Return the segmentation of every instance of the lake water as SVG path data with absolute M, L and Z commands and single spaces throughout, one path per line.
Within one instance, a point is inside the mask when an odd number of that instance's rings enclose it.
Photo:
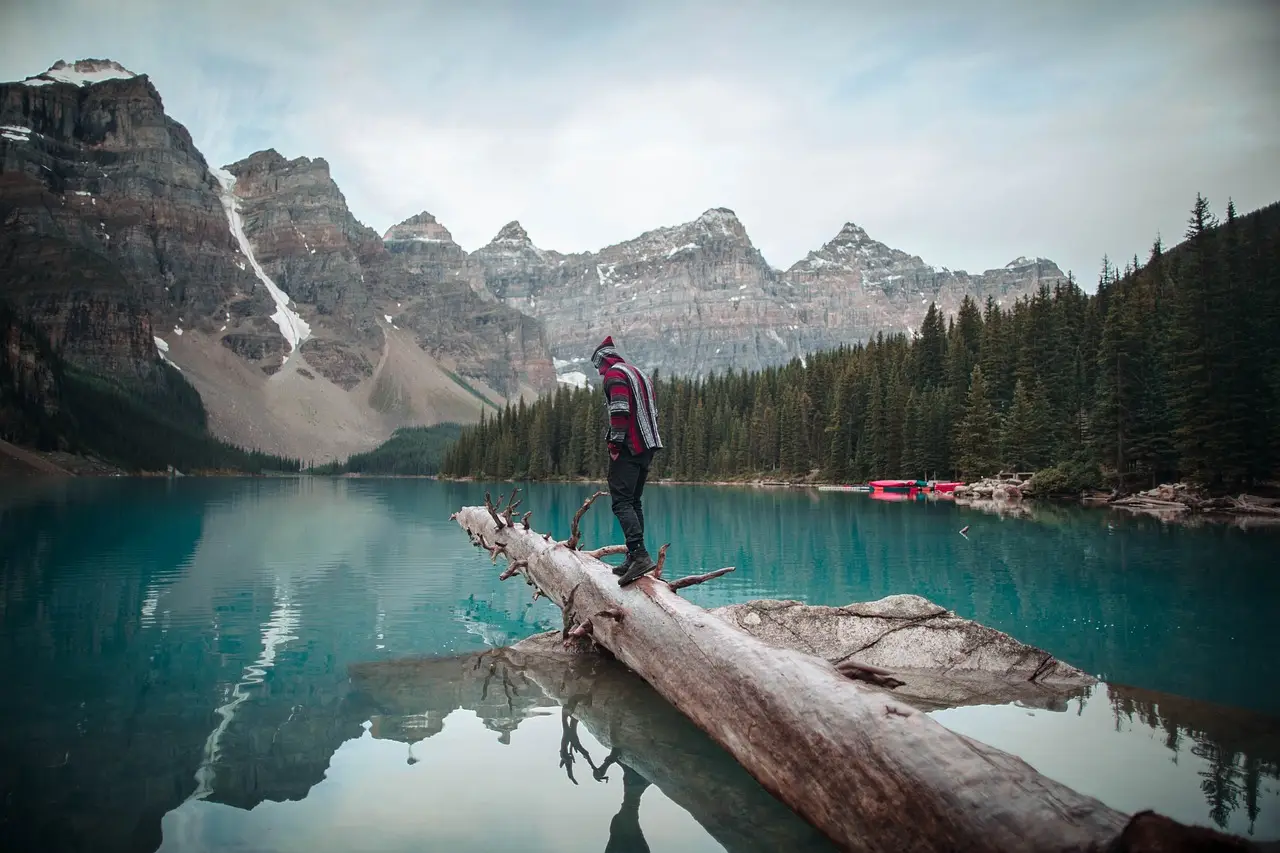
M 481 503 L 485 486 L 417 480 L 302 479 L 0 481 L 0 848 L 7 850 L 445 850 L 456 851 L 825 850 L 827 845 L 642 683 L 615 671 L 576 675 L 597 700 L 565 713 L 564 673 L 519 671 L 494 650 L 560 624 L 557 611 L 519 582 L 498 583 L 496 569 L 447 516 L 461 505 Z M 1127 812 L 1150 807 L 1179 819 L 1264 839 L 1280 838 L 1280 662 L 1275 654 L 1274 621 L 1280 594 L 1280 532 L 1213 526 L 1186 528 L 1100 510 L 1049 508 L 1029 518 L 1005 518 L 945 502 L 885 502 L 855 493 L 653 486 L 645 503 L 651 548 L 671 541 L 670 574 L 736 565 L 737 572 L 685 594 L 704 607 L 767 597 L 836 605 L 912 592 L 1041 647 L 1107 681 L 1060 710 L 983 706 L 934 711 L 939 722 L 1022 756 L 1044 773 Z M 529 485 L 523 496 L 536 528 L 564 535 L 589 486 Z M 583 524 L 589 546 L 618 540 L 604 500 Z

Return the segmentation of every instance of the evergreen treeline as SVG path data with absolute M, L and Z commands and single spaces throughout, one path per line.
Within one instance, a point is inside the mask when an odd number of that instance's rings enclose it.
M 447 451 L 459 437 L 462 431 L 461 424 L 445 423 L 427 427 L 409 427 L 397 429 L 387 441 L 370 451 L 353 455 L 344 463 L 333 463 L 312 468 L 311 472 L 317 474 L 336 474 L 349 473 L 395 475 L 437 475 Z
M 171 366 L 161 363 L 146 381 L 111 379 L 79 369 L 61 360 L 44 335 L 4 303 L 0 303 L 0 331 L 9 337 L 14 358 L 0 352 L 0 438 L 49 450 L 61 450 L 92 455 L 130 470 L 164 471 L 170 464 L 180 470 L 231 470 L 254 473 L 269 471 L 299 472 L 301 461 L 237 447 L 217 439 L 208 432 L 206 412 L 197 391 Z
M 1239 218 L 1230 204 L 1220 224 L 1198 196 L 1183 243 L 1167 253 L 1157 239 L 1144 263 L 1136 257 L 1119 270 L 1105 257 L 1097 294 L 1086 294 L 1073 281 L 1003 306 L 990 299 L 983 307 L 966 298 L 955 317 L 945 321 L 932 305 L 918 334 L 885 336 L 752 374 L 735 373 L 698 380 L 654 378 L 665 450 L 657 456 L 651 477 L 699 480 L 756 476 L 813 477 L 843 482 L 885 477 L 976 478 L 1003 470 L 1054 470 L 1040 479 L 1065 491 L 1096 485 L 1142 486 L 1184 477 L 1216 490 L 1235 489 L 1276 476 L 1280 453 L 1280 203 Z M 448 476 L 523 478 L 602 476 L 607 464 L 602 439 L 605 412 L 597 390 L 563 388 L 531 405 L 511 406 L 463 432 L 441 469 Z

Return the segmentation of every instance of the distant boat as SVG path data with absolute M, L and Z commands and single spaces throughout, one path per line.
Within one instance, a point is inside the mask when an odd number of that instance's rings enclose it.
M 872 488 L 867 485 L 821 485 L 817 487 L 819 491 L 841 491 L 864 492 L 871 492 Z
M 923 498 L 923 494 L 913 489 L 908 491 L 880 490 L 874 490 L 869 494 L 870 499 L 879 501 L 904 502 L 911 500 Z
M 876 492 L 914 492 L 918 491 L 944 493 L 954 492 L 957 487 L 964 484 L 958 482 L 944 481 L 944 482 L 921 480 L 877 480 L 871 481 L 870 485 Z
M 874 491 L 885 492 L 907 492 L 924 488 L 928 485 L 925 481 L 915 480 L 877 480 L 871 481 L 870 485 Z

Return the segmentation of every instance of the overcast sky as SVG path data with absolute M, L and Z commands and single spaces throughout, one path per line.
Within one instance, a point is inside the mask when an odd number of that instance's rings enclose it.
M 331 2 L 327 0 L 4 0 L 0 5 L 0 79 L 18 79 L 44 70 L 57 59 L 110 58 L 152 78 L 171 116 L 185 124 L 213 166 L 271 146 L 287 157 L 325 157 L 357 218 L 379 231 L 424 209 L 436 214 L 468 251 L 487 243 L 505 222 L 518 218 L 541 248 L 590 251 L 722 206 L 734 209 L 771 265 L 786 268 L 854 220 L 881 241 L 937 264 L 974 271 L 1002 265 L 1018 255 L 1051 257 L 1092 290 L 1102 256 L 1144 255 L 1158 232 L 1175 243 L 1198 191 L 1221 213 L 1231 195 L 1242 213 L 1280 198 L 1280 4 L 1271 0 L 1008 2 L 663 2 Z

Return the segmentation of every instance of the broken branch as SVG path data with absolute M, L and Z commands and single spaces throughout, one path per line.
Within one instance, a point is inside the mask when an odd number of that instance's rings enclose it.
M 501 513 L 507 527 L 513 526 L 513 514 L 516 508 L 523 501 L 515 499 L 520 489 L 516 487 L 507 501 L 506 509 Z
M 581 536 L 579 527 L 581 519 L 597 498 L 607 495 L 606 491 L 598 491 L 586 499 L 580 508 L 575 514 L 572 520 L 570 537 L 565 544 L 571 550 L 577 550 Z
M 612 619 L 616 621 L 621 622 L 624 618 L 624 612 L 620 609 L 622 608 L 612 607 L 597 612 L 592 618 L 598 618 L 603 617 Z
M 528 565 L 527 561 L 523 560 L 514 560 L 499 576 L 499 580 L 504 581 L 520 573 L 522 570 L 527 569 Z
M 532 513 L 531 511 L 527 511 L 524 515 L 521 520 L 521 524 L 526 531 L 530 530 L 530 520 Z
M 727 567 L 700 575 L 688 576 L 668 583 L 670 589 L 674 591 L 691 586 L 700 584 L 724 575 L 735 570 L 735 567 Z
M 492 501 L 490 493 L 486 490 L 485 497 L 485 506 L 499 531 L 504 528 L 504 524 L 499 514 Z
M 590 551 L 586 551 L 578 552 L 586 556 L 598 559 L 607 556 L 627 553 L 627 546 L 625 545 L 612 545 L 606 546 Z
M 653 578 L 661 579 L 666 556 L 671 543 L 666 543 L 660 547 L 655 569 L 650 573 Z
M 491 556 L 491 561 L 496 564 L 496 560 L 498 556 L 506 553 L 505 544 L 499 543 L 491 546 L 487 543 L 482 534 L 476 534 L 479 546 L 489 552 Z
M 573 641 L 592 633 L 592 624 L 590 618 L 580 623 L 568 631 L 563 644 L 565 648 L 571 647 Z

